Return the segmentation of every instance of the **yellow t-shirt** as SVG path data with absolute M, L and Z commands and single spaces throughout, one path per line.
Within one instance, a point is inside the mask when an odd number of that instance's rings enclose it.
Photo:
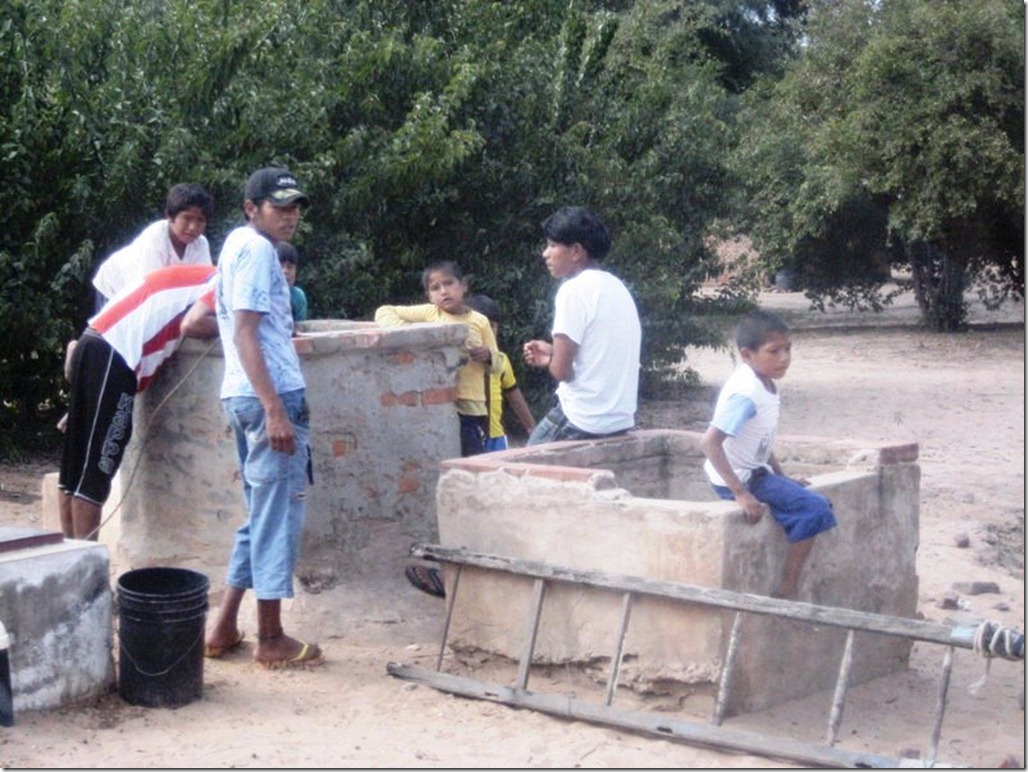
M 504 352 L 499 352 L 498 356 L 502 362 L 499 374 L 490 374 L 489 379 L 490 388 L 489 399 L 489 431 L 488 435 L 490 439 L 501 437 L 506 434 L 502 419 L 503 415 L 503 392 L 516 386 L 516 381 L 509 358 Z
M 489 321 L 484 315 L 469 308 L 462 314 L 451 314 L 430 303 L 410 306 L 380 306 L 375 313 L 375 321 L 384 326 L 399 326 L 415 323 L 460 323 L 468 326 L 468 335 L 461 348 L 463 353 L 477 347 L 488 346 L 492 355 L 489 365 L 464 358 L 464 363 L 457 372 L 457 411 L 463 415 L 487 416 L 485 385 L 486 374 L 500 373 L 502 361 Z

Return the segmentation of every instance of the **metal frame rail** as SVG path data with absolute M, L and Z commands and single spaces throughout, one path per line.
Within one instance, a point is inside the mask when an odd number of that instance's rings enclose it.
M 814 766 L 848 768 L 943 767 L 936 760 L 955 648 L 973 649 L 977 628 L 947 625 L 664 581 L 656 581 L 628 575 L 582 570 L 434 545 L 414 545 L 411 555 L 456 565 L 455 578 L 447 594 L 446 616 L 435 671 L 389 662 L 386 671 L 396 677 L 466 697 L 487 700 L 698 745 L 788 760 Z M 840 627 L 848 630 L 829 716 L 824 745 L 820 745 L 721 727 L 740 643 L 741 617 L 743 613 L 771 615 L 817 625 Z M 633 600 L 636 596 L 648 596 L 736 611 L 710 725 L 670 718 L 665 714 L 615 710 L 612 705 L 618 682 Z M 853 656 L 855 630 L 903 637 L 946 646 L 928 754 L 922 759 L 893 758 L 834 747 L 841 722 Z M 528 689 L 529 675 L 548 582 L 572 583 L 621 593 L 623 598 L 621 621 L 602 706 L 562 695 L 536 693 Z M 534 579 L 533 598 L 526 622 L 526 635 L 514 687 L 492 684 L 441 672 L 452 616 L 464 566 L 505 572 Z M 1024 660 L 1024 636 L 1019 636 L 1019 649 L 1017 658 Z

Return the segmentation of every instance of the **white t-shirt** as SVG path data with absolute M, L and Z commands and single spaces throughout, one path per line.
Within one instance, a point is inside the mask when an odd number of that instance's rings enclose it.
M 278 395 L 305 388 L 305 383 L 292 339 L 293 327 L 289 286 L 281 269 L 276 250 L 269 240 L 248 225 L 232 230 L 224 243 L 218 262 L 219 279 L 216 296 L 216 312 L 225 361 L 225 370 L 220 393 L 221 398 L 244 396 L 253 398 L 256 394 L 243 368 L 234 340 L 234 312 L 238 310 L 256 311 L 262 314 L 258 330 L 261 349 L 270 378 Z
M 620 279 L 603 270 L 587 269 L 561 284 L 556 296 L 553 335 L 563 334 L 579 346 L 573 364 L 573 380 L 560 383 L 556 392 L 565 416 L 577 428 L 593 434 L 606 434 L 632 428 L 635 424 L 641 339 L 641 327 L 633 297 Z
M 124 286 L 136 283 L 156 269 L 172 265 L 213 265 L 208 242 L 202 235 L 186 247 L 183 257 L 179 258 L 171 241 L 168 219 L 163 219 L 150 224 L 128 245 L 110 255 L 100 266 L 93 280 L 96 290 L 109 299 L 119 292 Z
M 741 483 L 746 483 L 754 470 L 761 467 L 770 468 L 768 461 L 771 455 L 780 415 L 780 393 L 776 386 L 775 392 L 770 392 L 748 364 L 741 363 L 727 381 L 720 391 L 710 425 L 728 435 L 723 445 L 727 458 Z M 704 470 L 712 483 L 719 486 L 727 485 L 708 459 L 704 464 Z

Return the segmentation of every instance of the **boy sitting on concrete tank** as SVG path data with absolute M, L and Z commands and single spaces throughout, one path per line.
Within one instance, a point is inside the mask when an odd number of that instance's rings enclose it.
M 807 489 L 810 481 L 786 477 L 772 450 L 780 409 L 780 392 L 775 382 L 785 376 L 791 360 L 791 342 L 787 326 L 779 317 L 767 311 L 756 311 L 743 318 L 737 328 L 736 341 L 742 361 L 719 393 L 713 417 L 700 443 L 706 458 L 704 469 L 716 493 L 723 499 L 737 500 L 750 524 L 758 522 L 767 506 L 775 520 L 784 528 L 789 544 L 781 582 L 774 597 L 794 598 L 801 570 L 817 534 L 835 527 L 836 522 L 831 503 L 823 496 Z

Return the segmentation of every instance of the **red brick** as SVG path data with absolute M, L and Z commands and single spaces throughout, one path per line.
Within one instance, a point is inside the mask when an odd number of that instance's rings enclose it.
M 418 404 L 418 392 L 414 391 L 410 391 L 398 395 L 392 392 L 384 393 L 380 395 L 380 404 L 385 407 L 390 407 L 398 405 L 415 406 Z
M 333 440 L 332 443 L 332 455 L 336 457 L 343 457 L 357 450 L 357 440 L 355 435 L 350 434 L 345 437 Z
M 424 391 L 421 394 L 421 404 L 425 406 L 450 403 L 455 402 L 457 398 L 457 392 L 456 387 L 446 387 L 444 388 L 437 388 Z
M 295 337 L 292 339 L 295 351 L 301 355 L 308 355 L 314 353 L 314 344 L 313 339 L 302 337 Z

